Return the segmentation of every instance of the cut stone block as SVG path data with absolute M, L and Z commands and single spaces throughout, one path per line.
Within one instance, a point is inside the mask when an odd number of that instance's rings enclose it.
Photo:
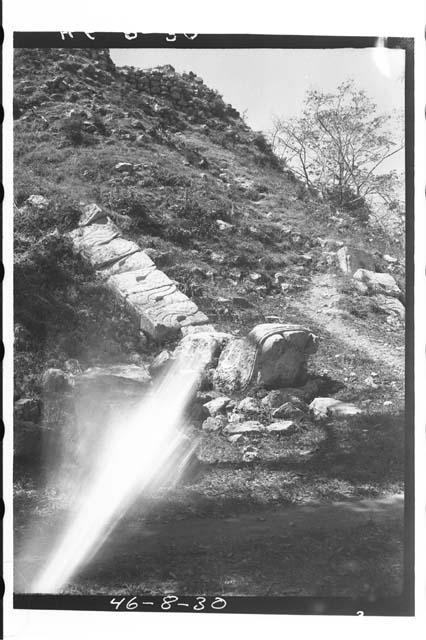
M 74 245 L 79 250 L 86 250 L 96 246 L 105 244 L 116 238 L 121 236 L 120 230 L 111 221 L 107 220 L 105 224 L 96 223 L 85 226 L 79 227 L 71 232 L 70 235 Z
M 150 307 L 145 304 L 140 304 L 138 298 L 140 294 L 128 296 L 127 301 L 131 308 L 138 314 L 140 323 L 140 329 L 146 332 L 156 339 L 162 339 L 177 334 L 181 328 L 190 324 L 200 324 L 207 323 L 208 319 L 206 315 L 198 310 L 197 306 L 187 298 L 185 301 L 168 304 L 160 302 L 155 303 Z
M 88 260 L 95 269 L 99 269 L 112 264 L 119 260 L 139 251 L 140 249 L 136 243 L 119 237 L 117 237 L 107 243 L 81 250 L 82 255 Z
M 231 340 L 221 354 L 218 365 L 214 375 L 214 384 L 217 389 L 228 394 L 245 389 L 252 381 L 269 388 L 274 388 L 287 386 L 300 382 L 303 377 L 305 369 L 306 356 L 315 352 L 317 348 L 317 337 L 307 329 L 298 325 L 268 323 L 256 326 L 246 338 Z
M 107 276 L 116 275 L 130 271 L 134 271 L 151 268 L 154 269 L 155 265 L 149 256 L 145 252 L 140 251 L 120 260 L 108 267 L 104 269 L 102 273 Z
M 108 286 L 113 289 L 116 293 L 125 298 L 131 295 L 138 295 L 138 303 L 141 305 L 150 305 L 177 291 L 177 287 L 166 274 L 152 267 L 126 272 L 116 275 L 112 275 L 107 282 Z

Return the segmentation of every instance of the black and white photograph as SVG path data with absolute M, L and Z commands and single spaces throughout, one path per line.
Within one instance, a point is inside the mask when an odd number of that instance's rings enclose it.
M 110 33 L 54 31 L 14 33 L 13 78 L 13 593 L 16 608 L 78 609 L 116 612 L 263 613 L 413 616 L 414 608 L 414 360 L 413 38 Z

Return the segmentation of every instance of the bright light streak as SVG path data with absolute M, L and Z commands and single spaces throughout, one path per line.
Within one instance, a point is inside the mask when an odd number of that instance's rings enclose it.
M 187 403 L 194 392 L 200 374 L 200 365 L 195 356 L 191 361 L 176 360 L 167 374 L 149 396 L 139 405 L 126 424 L 116 424 L 106 437 L 91 484 L 81 498 L 76 516 L 51 556 L 47 566 L 31 587 L 32 593 L 56 593 L 62 589 L 82 564 L 88 561 L 103 543 L 122 515 L 124 511 L 142 491 L 160 477 L 175 479 L 181 474 L 194 448 L 179 429 Z
M 373 51 L 373 59 L 377 67 L 381 74 L 390 79 L 391 73 L 390 61 L 389 54 L 389 50 L 385 46 L 385 38 L 378 38 L 375 47 Z

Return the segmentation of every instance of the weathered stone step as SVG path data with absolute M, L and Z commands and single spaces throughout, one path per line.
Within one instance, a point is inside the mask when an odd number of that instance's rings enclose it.
M 178 290 L 177 285 L 165 274 L 157 269 L 148 255 L 144 253 L 136 243 L 122 238 L 119 228 L 95 205 L 89 205 L 85 209 L 79 227 L 69 234 L 75 248 L 95 269 L 100 270 L 101 275 L 107 278 L 107 286 L 112 289 L 119 298 L 125 301 L 131 311 L 138 319 L 140 329 L 156 339 L 164 339 L 179 333 L 181 329 L 190 326 L 207 324 L 209 320 L 187 296 Z

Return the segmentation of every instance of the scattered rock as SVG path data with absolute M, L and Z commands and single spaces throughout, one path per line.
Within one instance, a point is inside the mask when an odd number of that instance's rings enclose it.
M 242 434 L 235 434 L 227 437 L 227 440 L 232 443 L 234 444 L 235 443 L 243 437 Z
M 212 432 L 217 431 L 223 429 L 227 426 L 227 421 L 225 416 L 221 415 L 217 415 L 213 417 L 208 417 L 203 423 L 201 428 L 205 431 Z
M 216 223 L 220 231 L 229 231 L 233 229 L 233 225 L 222 220 L 218 219 L 217 218 Z
M 294 432 L 297 428 L 297 426 L 294 422 L 290 420 L 284 421 L 279 421 L 269 424 L 266 428 L 267 432 L 280 433 L 284 433 L 289 435 Z
M 396 264 L 398 263 L 398 259 L 387 254 L 386 254 L 382 256 L 384 257 L 383 258 L 387 263 L 392 264 Z
M 245 416 L 257 416 L 261 414 L 262 410 L 260 405 L 258 401 L 254 398 L 250 397 L 247 397 L 240 401 L 235 410 Z
M 212 261 L 218 264 L 224 264 L 226 260 L 226 258 L 224 254 L 215 252 L 211 252 L 210 257 Z
M 405 318 L 405 308 L 401 301 L 396 298 L 390 297 L 381 294 L 377 294 L 374 298 L 376 305 L 387 314 L 393 314 L 397 316 L 402 320 L 406 319 Z
M 82 373 L 82 369 L 80 364 L 78 360 L 76 359 L 69 359 L 65 362 L 64 367 L 65 371 L 73 375 L 78 375 Z
M 44 196 L 40 195 L 31 195 L 27 198 L 26 203 L 32 207 L 39 210 L 43 210 L 47 208 L 49 206 L 49 202 Z
M 264 280 L 264 278 L 262 274 L 255 272 L 249 274 L 249 279 L 255 284 L 259 284 L 263 282 Z
M 228 415 L 228 422 L 231 423 L 238 422 L 242 422 L 245 420 L 245 416 L 242 414 L 237 412 L 233 412 Z
M 361 295 L 367 295 L 369 290 L 367 285 L 364 283 L 360 281 L 356 280 L 355 279 L 353 283 L 355 288 Z
M 224 411 L 230 401 L 230 398 L 226 396 L 220 396 L 213 399 L 203 405 L 205 410 L 209 416 L 213 417 L 220 413 Z
M 242 452 L 243 453 L 242 458 L 243 462 L 252 462 L 258 460 L 260 456 L 259 455 L 259 451 L 257 447 L 251 446 L 250 445 L 246 447 L 245 446 Z
M 276 408 L 272 413 L 272 417 L 276 419 L 287 418 L 298 418 L 303 416 L 304 412 L 297 406 L 291 402 L 287 402 Z
M 368 376 L 364 381 L 364 383 L 368 386 L 373 389 L 375 389 L 379 388 L 379 385 L 375 382 L 373 377 L 372 376 Z
M 269 408 L 276 408 L 287 402 L 290 402 L 297 406 L 303 411 L 307 411 L 308 407 L 305 403 L 312 401 L 319 391 L 321 387 L 321 380 L 317 379 L 311 379 L 301 387 L 278 389 L 269 392 L 262 400 L 263 405 Z
M 354 273 L 353 278 L 362 282 L 367 285 L 368 289 L 373 293 L 381 293 L 389 296 L 398 297 L 401 295 L 401 291 L 392 275 L 385 273 L 377 273 L 364 269 L 359 269 Z
M 227 434 L 233 434 L 240 433 L 238 434 L 249 433 L 254 433 L 264 431 L 264 427 L 260 422 L 256 421 L 245 421 L 241 422 L 236 422 L 228 423 L 223 431 Z
M 135 166 L 131 163 L 127 162 L 119 162 L 114 166 L 114 170 L 121 173 L 124 172 L 132 172 L 134 167 Z
M 333 398 L 323 397 L 319 397 L 312 401 L 309 408 L 316 417 L 339 416 L 349 416 L 361 414 L 362 410 L 354 404 L 342 402 Z

